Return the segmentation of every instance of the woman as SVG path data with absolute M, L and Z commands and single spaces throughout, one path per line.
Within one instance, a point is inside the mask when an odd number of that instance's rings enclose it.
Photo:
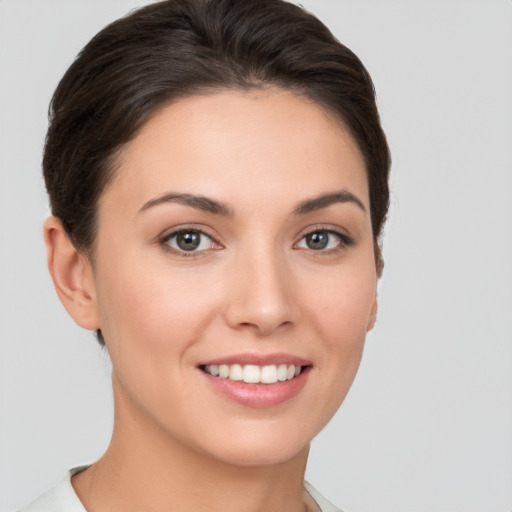
M 82 327 L 93 330 L 112 358 L 115 417 L 112 442 L 103 457 L 90 467 L 73 469 L 59 485 L 24 511 L 163 510 L 330 511 L 337 510 L 303 480 L 310 442 L 339 408 L 357 372 L 367 331 L 373 327 L 377 313 L 376 281 L 382 270 L 379 240 L 388 205 L 389 151 L 380 124 L 370 77 L 356 56 L 333 38 L 324 25 L 300 8 L 280 0 L 170 0 L 147 6 L 106 27 L 86 46 L 61 81 L 53 97 L 43 165 L 53 216 L 44 224 L 49 268 L 58 295 L 71 317 Z

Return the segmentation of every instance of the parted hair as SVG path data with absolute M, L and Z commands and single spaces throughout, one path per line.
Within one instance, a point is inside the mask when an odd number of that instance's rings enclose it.
M 355 139 L 365 160 L 369 186 L 370 207 L 377 271 L 380 276 L 383 265 L 380 247 L 380 239 L 389 204 L 388 176 L 390 165 L 390 153 L 376 106 L 374 86 L 368 72 L 356 55 L 336 39 L 322 22 L 302 8 L 283 0 L 167 0 L 154 3 L 136 10 L 106 26 L 80 52 L 59 83 L 50 103 L 48 128 L 43 158 L 43 172 L 53 214 L 60 219 L 70 240 L 78 250 L 89 256 L 93 255 L 97 227 L 96 216 L 98 198 L 122 166 L 117 165 L 117 156 L 123 147 L 160 108 L 181 98 L 222 90 L 247 90 L 270 87 L 292 91 L 313 101 L 341 121 Z M 100 331 L 97 338 L 103 343 Z

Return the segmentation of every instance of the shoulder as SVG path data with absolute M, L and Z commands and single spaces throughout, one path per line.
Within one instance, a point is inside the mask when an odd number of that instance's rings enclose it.
M 334 505 L 319 493 L 312 485 L 307 482 L 304 482 L 304 487 L 307 492 L 313 499 L 319 507 L 321 512 L 344 512 Z
M 71 484 L 71 477 L 82 468 L 77 468 L 67 472 L 63 478 L 52 488 L 43 494 L 34 501 L 18 512 L 87 512 L 80 501 Z

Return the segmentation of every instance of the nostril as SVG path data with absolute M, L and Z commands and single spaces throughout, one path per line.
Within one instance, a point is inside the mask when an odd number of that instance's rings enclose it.
M 254 323 L 248 322 L 242 322 L 235 326 L 233 326 L 237 329 L 253 330 L 257 335 L 262 336 L 268 336 L 276 333 L 277 332 L 292 326 L 293 322 L 289 321 L 279 322 L 274 322 L 267 320 L 255 320 Z

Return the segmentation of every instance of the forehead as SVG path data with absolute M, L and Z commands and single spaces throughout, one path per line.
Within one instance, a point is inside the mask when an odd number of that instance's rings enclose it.
M 367 205 L 368 201 L 367 180 L 364 159 L 353 137 L 337 118 L 312 101 L 288 91 L 276 90 L 227 91 L 191 96 L 161 108 L 120 152 L 116 177 L 100 199 L 100 204 L 115 197 L 141 205 L 149 199 L 167 191 L 188 192 L 214 196 L 227 202 L 244 200 L 246 205 L 263 205 L 277 196 L 295 198 L 305 194 L 309 196 L 348 187 Z

